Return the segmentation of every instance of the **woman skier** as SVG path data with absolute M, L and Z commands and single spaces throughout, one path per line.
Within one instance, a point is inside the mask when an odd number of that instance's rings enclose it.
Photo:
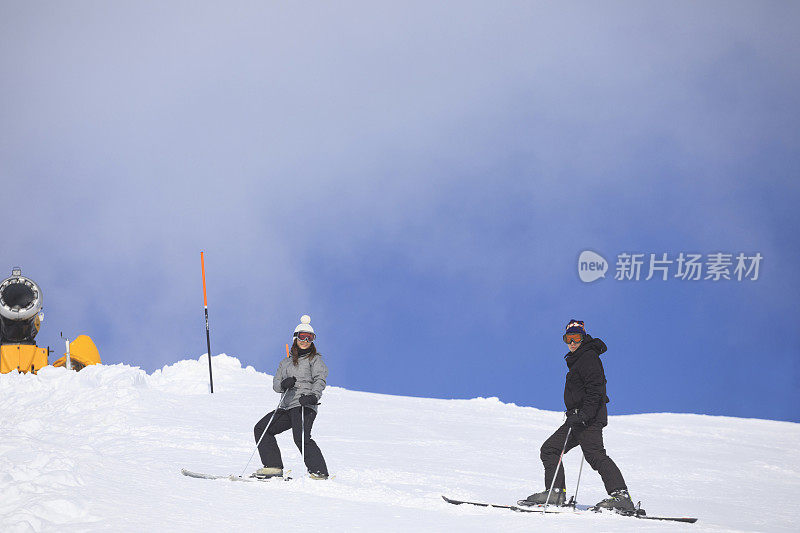
M 580 445 L 586 460 L 592 468 L 600 474 L 609 497 L 596 504 L 595 508 L 607 508 L 630 512 L 634 511 L 634 506 L 619 468 L 607 454 L 603 445 L 602 430 L 607 424 L 607 411 L 606 380 L 600 356 L 608 349 L 603 341 L 586 333 L 583 321 L 569 320 L 563 339 L 570 349 L 564 357 L 569 370 L 566 376 L 564 397 L 567 417 L 565 423 L 546 440 L 540 450 L 545 472 L 545 491 L 529 495 L 526 500 L 518 501 L 522 505 L 544 505 L 546 501 L 551 505 L 564 505 L 566 499 L 564 470 L 560 461 L 561 453 Z
M 254 477 L 265 478 L 283 476 L 283 465 L 281 455 L 275 436 L 291 428 L 293 433 L 294 442 L 304 455 L 305 465 L 311 478 L 320 480 L 328 478 L 328 470 L 323 456 L 317 444 L 310 436 L 312 426 L 317 414 L 319 401 L 326 386 L 328 369 L 314 345 L 315 335 L 309 315 L 302 315 L 300 324 L 294 330 L 292 347 L 287 356 L 281 361 L 273 379 L 273 390 L 284 395 L 277 409 L 263 417 L 254 427 L 254 434 L 263 466 L 254 473 Z

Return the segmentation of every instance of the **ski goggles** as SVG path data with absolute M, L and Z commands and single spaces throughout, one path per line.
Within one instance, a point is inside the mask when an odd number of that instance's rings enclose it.
M 297 339 L 301 341 L 309 342 L 313 342 L 315 338 L 315 334 L 314 333 L 306 332 L 301 332 L 297 333 Z
M 572 333 L 563 335 L 563 339 L 566 344 L 570 344 L 573 343 L 578 344 L 582 342 L 583 338 L 583 334 L 579 333 Z

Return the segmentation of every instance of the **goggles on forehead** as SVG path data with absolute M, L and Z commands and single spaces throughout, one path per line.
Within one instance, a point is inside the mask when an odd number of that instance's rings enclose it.
M 571 333 L 563 335 L 564 342 L 568 344 L 573 343 L 578 344 L 582 342 L 583 338 L 583 334 L 579 333 Z
M 313 342 L 315 338 L 315 334 L 314 333 L 306 332 L 300 332 L 296 335 L 298 340 L 309 342 Z

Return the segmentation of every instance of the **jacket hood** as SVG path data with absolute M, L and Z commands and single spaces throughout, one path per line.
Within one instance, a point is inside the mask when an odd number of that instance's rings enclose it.
M 595 351 L 599 355 L 601 355 L 607 351 L 607 347 L 605 343 L 599 338 L 593 338 L 587 335 L 588 342 L 585 340 L 581 347 L 582 349 L 585 345 L 587 349 L 591 349 Z
M 578 349 L 574 352 L 568 352 L 564 357 L 569 367 L 585 352 L 590 350 L 596 352 L 599 357 L 601 355 L 607 351 L 607 346 L 601 339 L 592 337 L 586 333 L 584 340 Z

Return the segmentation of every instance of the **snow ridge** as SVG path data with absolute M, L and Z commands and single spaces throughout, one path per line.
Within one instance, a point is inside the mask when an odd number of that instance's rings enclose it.
M 285 463 L 296 479 L 286 483 L 236 483 L 186 478 L 180 468 L 219 474 L 240 473 L 254 448 L 252 425 L 278 403 L 269 375 L 241 365 L 238 359 L 223 354 L 212 358 L 216 394 L 208 395 L 207 358 L 180 361 L 151 373 L 124 364 L 88 367 L 78 373 L 46 366 L 38 375 L 11 373 L 0 376 L 0 532 L 63 531 L 262 531 L 279 522 L 300 530 L 459 531 L 560 531 L 587 530 L 795 531 L 797 514 L 792 504 L 800 498 L 800 423 L 675 414 L 613 416 L 605 433 L 607 449 L 623 471 L 633 496 L 652 514 L 699 516 L 694 526 L 651 523 L 615 516 L 529 516 L 489 509 L 456 507 L 441 501 L 440 494 L 463 499 L 511 503 L 544 486 L 537 449 L 562 420 L 562 414 L 503 403 L 496 398 L 443 400 L 382 395 L 328 387 L 313 432 L 336 479 L 323 482 L 303 478 L 300 455 L 287 432 L 278 437 Z M 605 495 L 598 475 L 585 467 L 578 500 L 593 504 Z M 573 491 L 581 455 L 577 449 L 566 456 L 568 491 Z M 753 506 L 746 496 L 754 488 L 767 491 L 773 504 Z M 257 454 L 249 470 L 259 466 Z

